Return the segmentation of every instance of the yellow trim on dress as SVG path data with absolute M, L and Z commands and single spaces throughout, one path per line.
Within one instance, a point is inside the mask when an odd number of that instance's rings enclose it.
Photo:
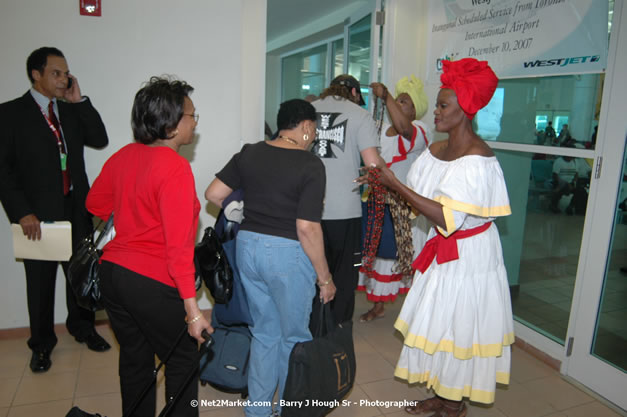
M 490 207 L 482 207 L 454 200 L 448 197 L 442 195 L 434 197 L 434 200 L 447 207 L 454 210 L 482 217 L 493 217 L 506 216 L 511 214 L 511 210 L 510 205 Z M 447 226 L 448 228 L 448 221 Z
M 456 359 L 467 360 L 476 357 L 497 357 L 502 355 L 503 346 L 508 346 L 514 343 L 515 337 L 513 332 L 505 334 L 501 343 L 485 344 L 474 344 L 468 348 L 455 345 L 453 340 L 447 340 L 443 339 L 438 342 L 431 342 L 423 336 L 419 336 L 408 332 L 408 324 L 401 319 L 397 319 L 394 327 L 404 335 L 404 344 L 409 347 L 419 349 L 430 355 L 440 352 L 452 353 Z
M 447 237 L 457 229 L 455 222 L 453 211 L 450 208 L 443 205 L 442 209 L 446 227 L 446 231 L 437 225 L 437 228 L 443 236 Z
M 466 385 L 462 388 L 453 388 L 442 385 L 436 376 L 430 377 L 430 371 L 420 374 L 410 374 L 408 369 L 396 367 L 394 376 L 407 380 L 409 384 L 418 383 L 426 383 L 426 388 L 432 388 L 437 395 L 450 400 L 459 401 L 464 397 L 468 398 L 472 401 L 480 402 L 486 404 L 493 404 L 495 397 L 495 391 L 489 391 L 474 389 L 470 386 Z M 496 382 L 502 384 L 509 384 L 510 373 L 496 372 Z

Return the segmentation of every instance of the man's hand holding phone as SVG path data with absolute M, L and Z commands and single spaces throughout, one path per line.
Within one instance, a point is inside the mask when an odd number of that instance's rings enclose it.
M 76 77 L 71 74 L 68 74 L 68 81 L 66 89 L 64 95 L 65 100 L 72 103 L 76 103 L 81 101 L 82 97 L 79 85 Z

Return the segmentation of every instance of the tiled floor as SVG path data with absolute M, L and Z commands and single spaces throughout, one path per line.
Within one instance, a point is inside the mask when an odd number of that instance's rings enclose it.
M 78 344 L 68 334 L 62 334 L 52 356 L 53 364 L 51 370 L 45 374 L 33 375 L 28 368 L 29 354 L 24 339 L 0 340 L 0 417 L 63 417 L 74 404 L 87 411 L 98 412 L 104 416 L 119 417 L 121 405 L 117 372 L 117 345 L 105 353 L 95 353 Z M 496 403 L 490 407 L 471 404 L 468 417 L 514 417 L 607 417 L 620 415 L 593 397 L 562 379 L 559 373 L 514 346 L 511 385 L 497 388 Z M 419 386 L 409 386 L 402 381 L 393 378 L 393 371 L 402 342 L 392 325 L 401 305 L 400 300 L 386 308 L 386 317 L 369 323 L 355 323 L 354 335 L 357 364 L 356 383 L 348 399 L 354 402 L 361 400 L 409 400 L 425 398 L 431 394 Z M 378 416 L 407 417 L 402 409 L 381 407 L 367 404 L 338 408 L 330 414 L 334 417 L 373 417 Z M 200 415 L 204 417 L 240 417 L 244 414 L 240 407 L 201 407 Z M 199 400 L 226 399 L 237 400 L 239 396 L 219 392 L 207 386 L 200 388 Z M 356 317 L 370 307 L 362 293 L 357 296 Z M 107 326 L 100 326 L 99 332 L 114 345 L 114 335 Z M 159 378 L 159 407 L 163 406 L 163 378 Z

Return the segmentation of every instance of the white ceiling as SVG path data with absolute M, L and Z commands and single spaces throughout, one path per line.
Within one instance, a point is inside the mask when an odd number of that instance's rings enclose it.
M 267 0 L 267 41 L 268 43 L 284 35 L 297 30 L 304 25 L 322 18 L 336 11 L 352 4 L 365 2 L 367 0 Z M 321 31 L 328 27 L 321 27 Z

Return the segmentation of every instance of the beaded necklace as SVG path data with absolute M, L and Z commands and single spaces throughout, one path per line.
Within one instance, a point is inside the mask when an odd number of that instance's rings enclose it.
M 379 247 L 383 225 L 383 220 L 385 212 L 385 207 L 386 189 L 380 182 L 380 169 L 371 169 L 368 174 L 368 179 L 371 189 L 367 204 L 367 220 L 366 235 L 364 241 L 364 251 L 362 265 L 369 278 L 374 276 L 373 264 Z
M 378 249 L 380 243 L 383 226 L 383 220 L 385 212 L 385 203 L 387 191 L 385 187 L 380 184 L 380 169 L 371 169 L 368 173 L 368 183 L 370 187 L 370 192 L 367 204 L 367 225 L 363 248 L 364 252 L 362 258 L 362 266 L 368 277 L 374 278 L 374 272 L 373 265 Z M 374 105 L 373 116 L 377 125 L 378 134 L 380 138 L 385 110 L 385 100 L 376 97 Z M 381 111 L 378 113 L 378 104 L 381 100 Z

